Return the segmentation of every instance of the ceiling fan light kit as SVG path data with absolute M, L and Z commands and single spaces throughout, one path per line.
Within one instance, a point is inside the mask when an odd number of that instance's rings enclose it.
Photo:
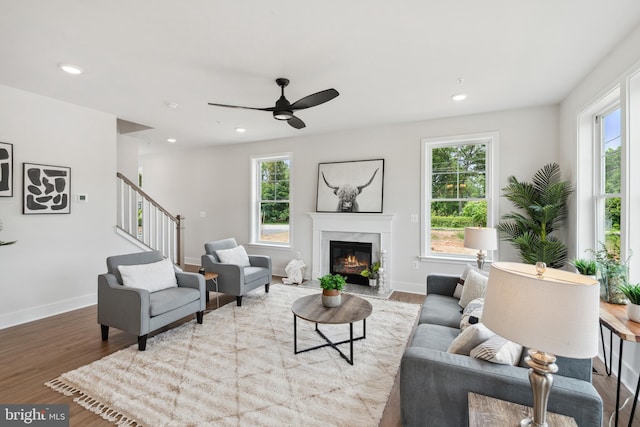
M 289 85 L 289 80 L 285 78 L 279 78 L 275 81 L 281 89 L 281 96 L 276 102 L 274 107 L 260 108 L 239 106 L 213 103 L 209 103 L 209 105 L 231 108 L 237 108 L 264 111 L 271 111 L 275 119 L 287 122 L 291 126 L 297 129 L 303 129 L 306 125 L 302 120 L 294 115 L 294 111 L 300 110 L 316 106 L 332 100 L 339 95 L 338 91 L 334 89 L 329 89 L 312 94 L 302 98 L 292 104 L 288 101 L 284 95 L 284 88 Z

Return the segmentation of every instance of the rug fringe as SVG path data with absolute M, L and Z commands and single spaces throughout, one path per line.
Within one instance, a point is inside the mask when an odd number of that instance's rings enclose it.
M 45 385 L 66 396 L 76 396 L 73 400 L 82 407 L 98 415 L 106 420 L 114 423 L 118 426 L 124 426 L 139 427 L 143 426 L 136 421 L 117 411 L 111 408 L 94 398 L 84 393 L 80 390 L 66 383 L 59 377 L 55 379 L 47 382 L 46 381 Z

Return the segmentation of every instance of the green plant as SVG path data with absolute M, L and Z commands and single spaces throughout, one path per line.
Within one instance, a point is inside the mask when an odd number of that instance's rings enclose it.
M 618 286 L 618 289 L 628 298 L 631 303 L 636 305 L 640 305 L 640 284 L 624 284 Z
M 593 276 L 596 275 L 597 269 L 597 264 L 595 260 L 585 259 L 580 258 L 570 261 L 570 264 L 574 266 L 580 274 Z
M 551 235 L 563 222 L 567 215 L 567 199 L 575 191 L 568 181 L 562 181 L 559 164 L 553 163 L 544 166 L 536 172 L 531 183 L 518 181 L 513 175 L 508 178 L 509 183 L 507 187 L 503 188 L 504 196 L 516 206 L 520 211 L 504 215 L 497 228 L 501 233 L 501 239 L 508 241 L 519 251 L 521 260 L 526 263 L 531 264 L 538 262 L 545 262 L 549 267 L 560 268 L 564 266 L 568 255 L 567 245 L 555 236 Z
M 600 242 L 601 247 L 598 251 L 590 249 L 588 251 L 594 255 L 596 261 L 599 274 L 599 280 L 601 283 L 601 294 L 603 299 L 608 302 L 616 304 L 625 304 L 624 295 L 619 288 L 628 284 L 628 264 L 630 256 L 626 259 L 621 259 L 620 255 L 620 251 L 618 247 L 610 248 L 604 243 Z
M 371 266 L 360 272 L 361 276 L 366 277 L 370 279 L 377 279 L 378 277 L 378 272 L 380 267 L 380 263 L 381 262 L 377 261 L 373 263 L 372 262 Z
M 331 290 L 335 289 L 341 292 L 346 284 L 346 278 L 338 274 L 332 275 L 327 273 L 327 275 L 320 277 L 319 280 L 321 288 L 325 290 Z
M 16 241 L 4 242 L 6 241 L 0 241 L 0 246 L 11 245 L 16 243 Z M 2 224 L 0 221 L 0 231 L 2 231 Z

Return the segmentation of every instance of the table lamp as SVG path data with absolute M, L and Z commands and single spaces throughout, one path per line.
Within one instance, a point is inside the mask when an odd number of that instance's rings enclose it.
M 477 264 L 479 269 L 483 269 L 486 253 L 483 251 L 496 250 L 497 248 L 497 232 L 495 228 L 477 227 L 466 227 L 464 233 L 464 247 L 471 249 L 478 249 L 477 258 Z
M 597 281 L 586 276 L 546 267 L 542 262 L 533 265 L 503 262 L 495 262 L 491 267 L 485 296 L 482 323 L 491 330 L 504 338 L 529 348 L 526 360 L 529 367 L 529 378 L 533 392 L 533 419 L 522 420 L 521 426 L 547 427 L 546 416 L 549 393 L 553 384 L 553 373 L 558 372 L 555 355 L 573 358 L 590 358 L 596 356 L 598 349 L 599 300 L 599 285 Z

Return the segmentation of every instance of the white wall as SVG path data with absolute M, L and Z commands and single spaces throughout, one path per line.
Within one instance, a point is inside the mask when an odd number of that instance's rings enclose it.
M 585 78 L 569 95 L 561 104 L 559 109 L 560 155 L 563 164 L 567 165 L 578 184 L 577 196 L 572 201 L 570 216 L 583 215 L 593 208 L 591 193 L 590 165 L 585 163 L 584 158 L 590 159 L 591 141 L 583 146 L 578 146 L 578 116 L 616 87 L 620 87 L 623 94 L 630 91 L 626 90 L 632 71 L 640 69 L 640 26 L 634 31 L 593 70 Z M 640 168 L 636 167 L 640 159 L 640 155 L 637 148 L 640 141 L 638 133 L 638 119 L 640 115 L 638 77 L 630 81 L 632 88 L 636 93 L 635 110 L 629 113 L 633 124 L 631 135 L 629 178 L 630 210 L 631 214 L 627 225 L 630 232 L 629 248 L 634 252 L 630 264 L 630 280 L 636 284 L 640 279 L 640 225 L 636 219 L 640 214 Z M 570 255 L 575 256 L 582 256 L 585 249 L 597 247 L 590 218 L 586 214 L 583 222 L 569 222 L 568 228 Z M 640 350 L 636 343 L 625 342 L 622 379 L 627 387 L 634 391 L 640 370 Z M 619 341 L 615 336 L 613 343 L 614 361 L 617 361 Z M 608 348 L 608 333 L 605 333 L 605 341 Z M 626 105 L 626 97 L 623 95 L 622 105 Z M 613 365 L 617 371 L 617 362 Z
M 186 257 L 188 262 L 199 263 L 205 242 L 232 236 L 243 244 L 249 242 L 250 170 L 250 156 L 287 152 L 293 153 L 291 194 L 292 202 L 292 250 L 252 248 L 252 252 L 272 255 L 275 273 L 283 274 L 285 265 L 299 250 L 307 265 L 311 264 L 312 223 L 306 213 L 315 211 L 318 163 L 325 162 L 385 158 L 384 213 L 395 213 L 391 259 L 393 266 L 392 286 L 396 289 L 424 294 L 426 275 L 432 272 L 456 273 L 462 270 L 460 264 L 448 264 L 440 262 L 421 262 L 419 271 L 412 269 L 412 263 L 420 253 L 420 226 L 410 222 L 410 214 L 420 214 L 420 158 L 422 138 L 496 131 L 500 133 L 498 181 L 501 188 L 507 184 L 507 176 L 514 175 L 521 179 L 528 179 L 543 165 L 557 160 L 557 108 L 553 106 L 539 107 L 443 119 L 320 135 L 208 148 L 142 156 L 145 190 L 173 213 L 186 216 Z M 517 260 L 509 244 L 502 244 L 499 257 L 504 260 Z M 513 210 L 508 201 L 500 200 L 500 215 Z M 200 217 L 201 210 L 207 213 L 205 218 Z
M 116 120 L 114 116 L 0 85 L 0 141 L 12 143 L 14 147 L 14 195 L 10 198 L 0 198 L 0 219 L 4 225 L 0 240 L 17 240 L 16 245 L 0 247 L 0 328 L 6 327 L 95 303 L 96 297 L 97 274 L 106 271 L 105 260 L 106 256 L 136 249 L 115 233 Z M 72 201 L 70 214 L 41 215 L 22 215 L 22 166 L 23 162 L 71 167 L 71 183 Z M 75 193 L 87 193 L 88 203 L 78 203 L 72 200 Z
M 138 156 L 140 139 L 126 135 L 117 135 L 117 172 L 122 174 L 137 185 L 138 183 Z

